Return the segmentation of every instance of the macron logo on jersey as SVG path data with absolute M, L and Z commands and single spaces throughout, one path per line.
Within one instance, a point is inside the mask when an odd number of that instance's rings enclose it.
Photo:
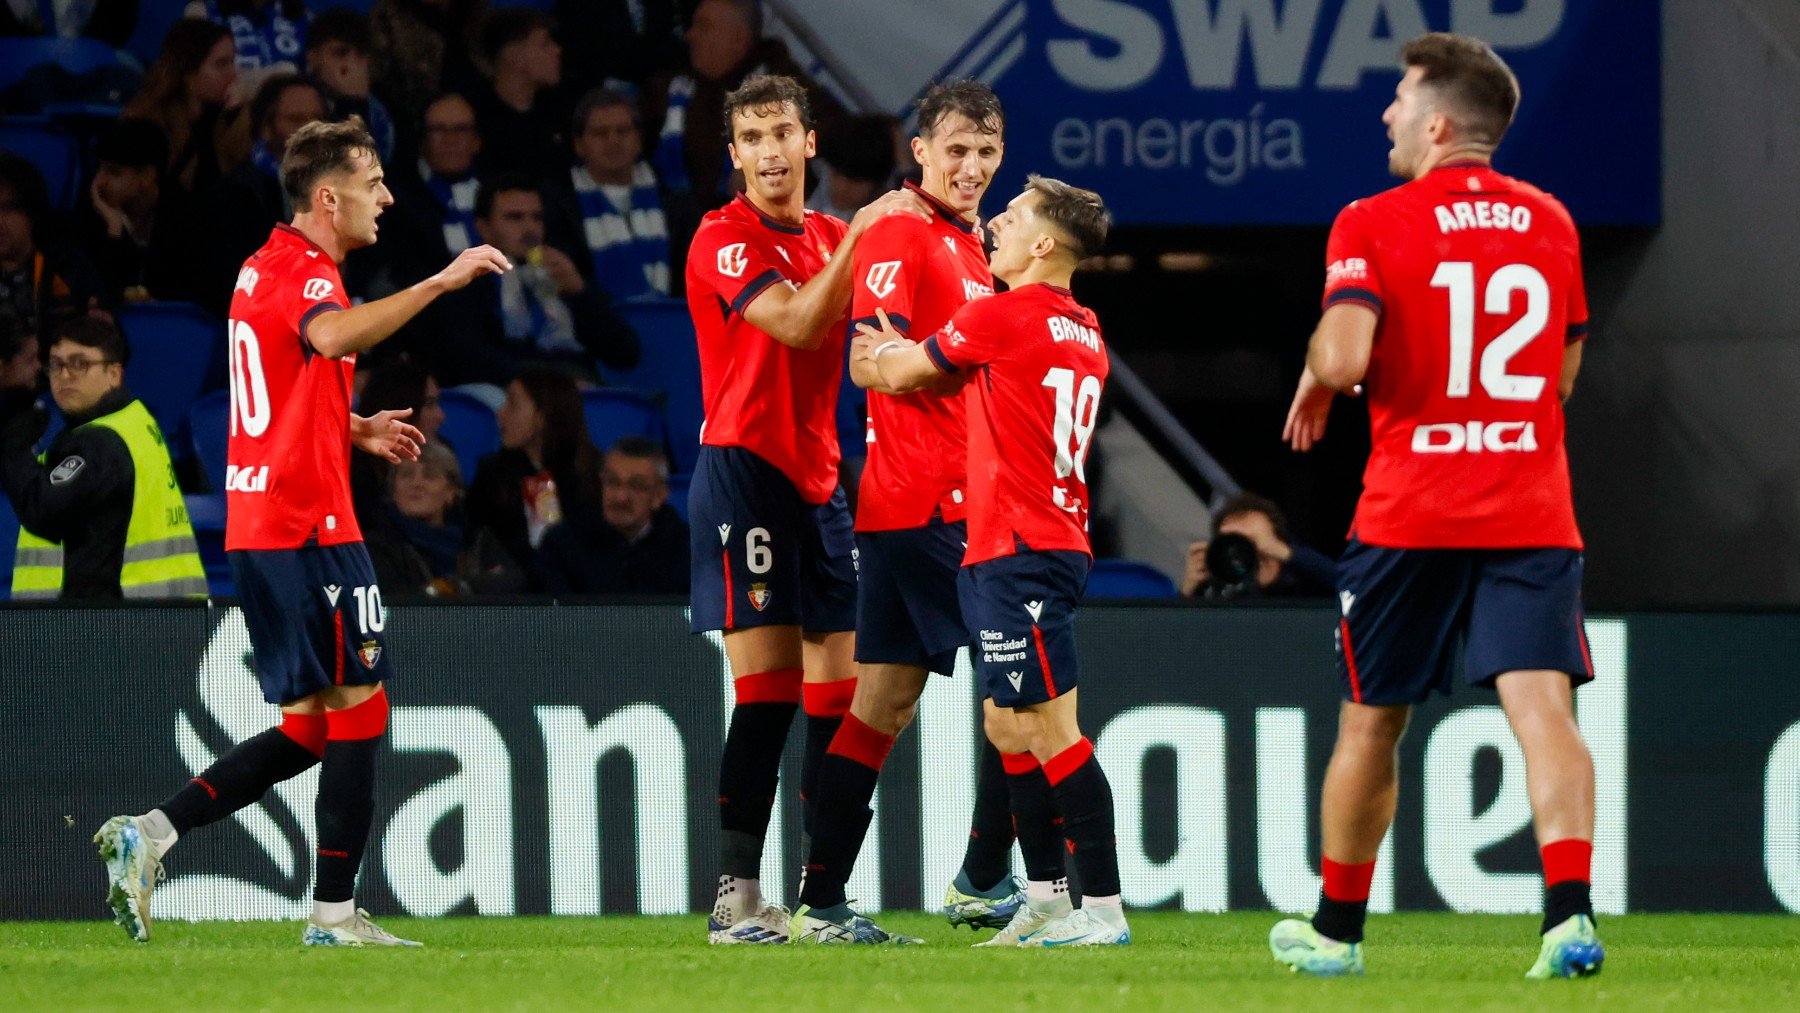
M 887 298 L 895 289 L 902 262 L 897 260 L 876 263 L 872 265 L 865 279 L 865 287 L 878 298 Z
M 303 287 L 302 295 L 305 300 L 316 301 L 327 299 L 333 294 L 334 286 L 330 281 L 322 278 L 307 279 Z
M 744 274 L 748 266 L 745 243 L 736 243 L 720 248 L 717 257 L 717 268 L 720 273 L 730 278 L 739 278 Z

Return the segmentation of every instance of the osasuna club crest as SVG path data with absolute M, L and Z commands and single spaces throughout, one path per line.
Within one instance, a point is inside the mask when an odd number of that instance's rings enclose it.
M 364 641 L 356 653 L 358 658 L 366 669 L 373 669 L 381 656 L 382 648 L 379 642 L 373 639 Z
M 770 599 L 770 594 L 767 583 L 758 582 L 752 584 L 748 594 L 748 599 L 751 605 L 759 612 L 764 611 L 769 603 Z

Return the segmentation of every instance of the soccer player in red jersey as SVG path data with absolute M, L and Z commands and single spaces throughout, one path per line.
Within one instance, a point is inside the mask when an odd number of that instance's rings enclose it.
M 373 141 L 358 118 L 341 123 L 310 122 L 290 139 L 279 173 L 296 212 L 240 270 L 228 324 L 231 375 L 226 544 L 265 699 L 281 707 L 281 724 L 239 744 L 155 809 L 141 816 L 113 816 L 94 838 L 107 865 L 115 919 L 138 941 L 148 941 L 151 897 L 164 856 L 180 837 L 257 801 L 271 786 L 321 764 L 316 810 L 317 848 L 313 910 L 301 939 L 308 946 L 415 945 L 374 925 L 354 903 L 354 885 L 373 815 L 374 764 L 389 712 L 381 681 L 393 674 L 383 638 L 385 611 L 349 496 L 349 454 L 352 446 L 396 462 L 417 459 L 423 436 L 402 420 L 412 409 L 362 417 L 350 413 L 355 357 L 385 339 L 438 296 L 511 266 L 486 245 L 465 251 L 440 273 L 398 294 L 351 309 L 337 267 L 348 251 L 376 242 L 378 217 L 392 202 Z
M 1594 818 L 1594 768 L 1572 713 L 1573 688 L 1593 678 L 1581 621 L 1582 543 L 1573 514 L 1561 410 L 1579 370 L 1587 317 L 1577 233 L 1565 207 L 1543 191 L 1493 170 L 1491 156 L 1511 122 L 1520 96 L 1515 77 L 1493 50 L 1474 38 L 1434 33 L 1410 41 L 1403 50 L 1404 75 L 1383 118 L 1393 142 L 1389 168 L 1408 183 L 1345 208 L 1330 235 L 1324 312 L 1283 435 L 1299 451 L 1321 438 L 1334 393 L 1367 389 L 1373 444 L 1348 548 L 1339 565 L 1338 659 L 1345 692 L 1337 743 L 1322 788 L 1322 897 L 1312 921 L 1284 920 L 1270 934 L 1276 960 L 1315 974 L 1361 973 L 1364 919 L 1377 849 L 1394 816 L 1397 793 L 1396 748 L 1414 706 L 1451 687 L 1457 643 L 1463 644 L 1465 680 L 1495 690 L 1522 749 L 1547 890 L 1540 955 L 1528 978 L 1593 974 L 1603 962 L 1588 890 Z
M 857 695 L 820 769 L 816 822 L 796 938 L 835 941 L 852 937 L 845 887 L 873 814 L 869 807 L 880 769 L 895 738 L 910 722 L 930 672 L 952 675 L 957 651 L 972 640 L 958 608 L 956 580 L 967 539 L 964 466 L 966 431 L 962 398 L 929 391 L 901 394 L 882 389 L 871 361 L 853 362 L 851 378 L 869 391 L 868 459 L 858 499 Z M 895 215 L 876 223 L 855 250 L 852 323 L 876 323 L 879 309 L 901 335 L 936 333 L 966 302 L 993 294 L 993 280 L 978 219 L 979 203 L 1002 159 L 1004 118 L 1000 102 L 988 86 L 972 80 L 934 86 L 918 101 L 913 152 L 923 171 L 917 192 L 939 212 L 930 223 Z M 1021 796 L 1020 838 L 1032 887 L 1047 899 L 1067 887 L 1050 790 L 1011 716 L 986 701 L 987 737 L 980 754 L 974 814 L 963 866 L 947 889 L 944 909 L 952 924 L 1003 929 L 1018 914 L 1024 899 L 1009 871 L 1014 828 L 1009 782 Z
M 714 944 L 787 942 L 789 917 L 785 908 L 762 897 L 759 875 L 783 747 L 794 715 L 804 699 L 809 720 L 802 797 L 854 693 L 855 551 L 852 521 L 836 472 L 840 457 L 834 418 L 844 359 L 852 252 L 870 224 L 890 212 L 929 217 L 927 206 L 909 192 L 890 193 L 859 212 L 850 224 L 804 209 L 804 163 L 816 148 L 805 92 L 791 77 L 754 76 L 725 98 L 729 157 L 745 179 L 745 192 L 704 219 L 687 255 L 687 297 L 698 339 L 706 420 L 690 494 L 693 632 L 722 631 L 736 696 L 720 769 L 721 873 L 708 936 Z
M 1068 287 L 1078 262 L 1101 249 L 1111 219 L 1097 194 L 1033 175 L 1022 192 L 994 222 L 993 273 L 1010 291 L 964 305 L 944 329 L 913 344 L 880 312 L 880 328 L 860 325 L 851 361 L 873 365 L 884 389 L 905 392 L 941 385 L 946 377 L 964 378 L 967 420 L 967 547 L 958 580 L 961 611 L 975 638 L 975 668 L 988 699 L 1013 713 L 1049 785 L 1084 892 L 1082 908 L 1072 909 L 1066 893 L 1044 904 L 1029 896 L 1021 917 L 1006 929 L 1023 946 L 1117 945 L 1131 942 L 1122 908 L 1110 786 L 1077 720 L 1078 674 L 1073 622 L 1091 565 L 1085 463 L 1109 366 L 1095 315 L 1075 301 Z

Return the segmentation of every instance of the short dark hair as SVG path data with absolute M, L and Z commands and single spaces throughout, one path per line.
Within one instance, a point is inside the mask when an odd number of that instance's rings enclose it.
M 328 93 L 318 81 L 306 75 L 290 73 L 281 73 L 270 76 L 259 86 L 252 100 L 250 111 L 253 130 L 259 139 L 273 120 L 277 108 L 283 95 L 293 88 L 308 88 L 313 90 L 318 97 L 322 107 L 329 111 L 330 105 Z
M 540 28 L 554 33 L 556 25 L 554 18 L 542 10 L 525 6 L 512 6 L 498 9 L 489 14 L 483 22 L 478 35 L 479 52 L 491 71 L 502 50 L 529 37 Z
M 529 176 L 514 172 L 502 172 L 481 180 L 477 194 L 474 211 L 476 218 L 487 218 L 491 216 L 494 203 L 498 195 L 509 192 L 528 192 L 542 197 L 542 190 L 538 182 Z
M 640 435 L 626 435 L 615 441 L 605 452 L 610 455 L 615 453 L 628 458 L 654 461 L 658 466 L 659 475 L 666 480 L 670 471 L 669 459 L 663 445 L 660 441 Z
M 1239 492 L 1226 500 L 1213 515 L 1213 532 L 1216 537 L 1221 524 L 1233 518 L 1253 513 L 1261 513 L 1268 517 L 1275 536 L 1283 542 L 1291 542 L 1287 518 L 1279 506 L 1272 500 L 1252 492 Z
M 585 132 L 588 120 L 595 111 L 622 106 L 630 113 L 634 125 L 639 125 L 639 110 L 633 98 L 617 88 L 598 86 L 586 92 L 576 105 L 572 119 L 572 136 L 578 136 Z
M 168 142 L 161 128 L 149 120 L 127 117 L 115 121 L 103 130 L 96 143 L 94 154 L 96 162 L 132 168 L 154 167 L 160 171 L 168 161 Z
M 736 115 L 748 111 L 776 110 L 784 104 L 791 104 L 803 130 L 813 130 L 813 122 L 809 99 L 805 87 L 793 77 L 782 75 L 754 75 L 745 79 L 740 86 L 725 96 L 723 106 L 724 134 L 728 141 L 734 140 L 734 123 Z
M 987 84 L 971 79 L 933 84 L 916 103 L 916 121 L 920 137 L 930 137 L 934 130 L 951 114 L 959 114 L 967 118 L 983 133 L 998 135 L 1004 130 L 1004 114 L 999 98 Z
M 1403 65 L 1423 69 L 1422 83 L 1430 86 L 1452 106 L 1452 119 L 1476 140 L 1497 146 L 1512 122 L 1520 99 L 1520 88 L 1516 76 L 1491 46 L 1477 38 L 1449 33 L 1430 33 L 1410 40 L 1402 50 Z
M 354 115 L 341 122 L 314 121 L 303 126 L 289 140 L 280 165 L 280 177 L 283 189 L 297 211 L 311 211 L 311 190 L 326 176 L 351 169 L 356 154 L 365 153 L 379 164 L 379 155 L 374 141 L 360 117 Z
M 1099 253 L 1104 246 L 1111 224 L 1111 216 L 1099 195 L 1093 191 L 1077 187 L 1057 179 L 1029 174 L 1024 190 L 1038 192 L 1042 196 L 1037 211 L 1038 216 L 1054 224 L 1067 238 L 1077 259 L 1084 259 Z
M 372 52 L 372 36 L 368 18 L 361 12 L 345 7 L 333 7 L 315 15 L 307 26 L 306 37 L 306 46 L 309 53 L 330 43 L 339 42 L 346 44 L 353 50 L 366 54 Z
M 64 340 L 99 351 L 105 360 L 125 366 L 130 360 L 130 345 L 117 327 L 108 321 L 93 317 L 84 316 L 71 319 L 53 328 L 51 345 Z

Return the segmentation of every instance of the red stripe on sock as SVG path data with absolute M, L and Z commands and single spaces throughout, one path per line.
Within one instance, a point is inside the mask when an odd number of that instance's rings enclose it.
M 828 755 L 838 755 L 877 771 L 881 769 L 896 738 L 872 728 L 852 714 L 846 714 L 828 749 Z
M 1040 628 L 1034 624 L 1032 629 L 1035 645 L 1049 698 L 1053 699 L 1058 696 L 1050 662 Z
M 797 667 L 750 674 L 736 678 L 733 683 L 736 702 L 740 704 L 763 703 L 776 703 L 799 704 L 802 700 L 803 671 Z
M 208 793 L 211 798 L 216 799 L 218 795 L 217 791 L 207 782 L 200 777 L 191 778 L 191 782 L 199 785 Z
M 1059 784 L 1089 760 L 1093 754 L 1093 748 L 1090 740 L 1083 736 L 1078 742 L 1059 753 L 1043 764 L 1044 771 L 1050 783 L 1053 787 Z
M 803 684 L 803 709 L 808 716 L 823 718 L 839 718 L 848 714 L 858 680 L 852 678 L 830 682 L 811 682 Z
M 1023 775 L 1038 769 L 1040 765 L 1034 756 L 1028 752 L 1015 754 L 1000 753 L 1004 772 L 1010 775 Z
M 1362 693 L 1351 640 L 1350 630 L 1346 619 L 1340 619 L 1340 631 L 1341 643 L 1351 687 L 1353 702 L 1362 703 Z
M 1593 847 L 1590 841 L 1578 839 L 1564 839 L 1544 845 L 1540 850 L 1546 887 L 1568 881 L 1589 882 Z
M 722 554 L 722 568 L 724 576 L 724 591 L 725 609 L 723 626 L 725 630 L 733 629 L 734 607 L 734 597 L 731 564 L 728 550 Z
M 1369 897 L 1375 863 L 1344 864 L 1323 857 L 1321 862 L 1324 894 L 1329 899 L 1345 902 L 1366 902 Z
M 279 730 L 297 744 L 318 756 L 322 756 L 328 736 L 328 718 L 326 714 L 302 713 L 283 711 Z
M 334 684 L 341 686 L 344 682 L 345 658 L 347 651 L 347 646 L 344 642 L 343 615 L 341 610 L 333 613 L 336 650 L 336 656 L 334 678 Z
M 316 853 L 322 856 L 346 859 L 350 856 L 347 851 L 334 850 L 323 848 L 318 848 Z
M 376 738 L 384 733 L 388 724 L 390 707 L 384 689 L 378 687 L 373 696 L 350 708 L 327 711 L 328 739 L 334 741 L 355 741 Z

